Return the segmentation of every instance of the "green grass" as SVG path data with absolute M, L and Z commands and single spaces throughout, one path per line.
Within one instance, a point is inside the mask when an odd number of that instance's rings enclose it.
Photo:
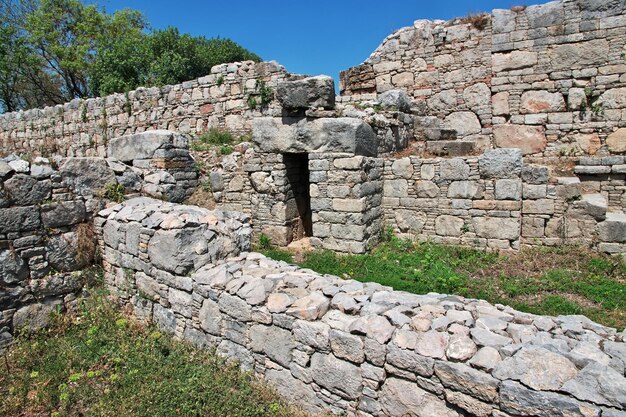
M 318 272 L 366 282 L 376 282 L 401 290 L 420 294 L 434 292 L 460 295 L 508 305 L 520 310 L 537 314 L 555 315 L 566 314 L 583 314 L 600 323 L 620 329 L 626 328 L 626 263 L 618 258 L 601 255 L 578 247 L 567 247 L 526 249 L 514 254 L 504 255 L 473 249 L 429 243 L 414 243 L 391 236 L 386 236 L 386 241 L 368 254 L 340 256 L 330 251 L 314 251 L 306 253 L 297 263 L 301 266 Z M 263 252 L 268 256 L 289 262 L 288 256 L 275 248 Z
M 102 295 L 94 295 L 83 303 L 77 314 L 56 315 L 50 328 L 31 336 L 20 336 L 7 355 L 0 374 L 0 416 L 52 415 L 57 416 L 275 416 L 300 415 L 284 403 L 269 389 L 257 381 L 249 374 L 241 373 L 235 365 L 228 365 L 212 353 L 198 350 L 187 344 L 174 340 L 150 327 L 145 327 L 119 313 L 116 307 Z
M 194 151 L 207 151 L 215 148 L 219 149 L 222 154 L 227 154 L 232 152 L 232 148 L 229 145 L 235 141 L 235 138 L 230 131 L 212 128 L 202 134 L 190 142 L 190 149 Z M 224 153 L 225 149 L 231 149 L 229 153 Z

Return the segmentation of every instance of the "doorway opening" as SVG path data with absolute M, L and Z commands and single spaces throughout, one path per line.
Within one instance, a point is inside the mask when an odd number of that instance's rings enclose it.
M 291 241 L 299 240 L 305 237 L 310 237 L 313 235 L 312 224 L 312 215 L 310 197 L 310 185 L 307 153 L 285 153 L 282 158 L 286 168 L 287 185 L 285 196 L 286 201 L 287 225 L 291 226 Z

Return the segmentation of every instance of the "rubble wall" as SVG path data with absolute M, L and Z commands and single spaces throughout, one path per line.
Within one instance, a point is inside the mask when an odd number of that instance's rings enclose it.
M 0 149 L 2 153 L 20 153 L 32 155 L 91 156 L 107 157 L 107 143 L 111 138 L 157 129 L 173 130 L 183 134 L 201 133 L 211 128 L 227 129 L 236 134 L 249 133 L 252 117 L 279 112 L 274 104 L 266 105 L 261 102 L 260 94 L 263 86 L 274 90 L 278 81 L 288 76 L 283 67 L 274 62 L 246 62 L 219 65 L 210 69 L 210 75 L 176 85 L 138 89 L 124 94 L 117 94 L 85 100 L 77 99 L 63 105 L 10 113 L 0 114 Z
M 330 412 L 352 416 L 487 416 L 530 415 L 610 417 L 624 414 L 626 393 L 624 334 L 597 324 L 581 316 L 547 317 L 518 312 L 508 307 L 460 297 L 436 294 L 416 295 L 396 291 L 378 284 L 358 282 L 320 274 L 266 258 L 259 253 L 248 253 L 250 232 L 245 216 L 170 204 L 150 199 L 138 199 L 101 211 L 96 221 L 101 240 L 107 287 L 140 318 L 155 322 L 159 328 L 202 347 L 215 347 L 217 352 L 268 381 L 287 399 L 314 413 Z
M 626 3 L 616 0 L 563 0 L 534 6 L 520 7 L 446 21 L 417 20 L 413 26 L 400 29 L 387 37 L 363 64 L 342 72 L 341 77 L 342 102 L 376 98 L 380 93 L 396 88 L 405 90 L 412 96 L 421 118 L 416 121 L 416 131 L 422 128 L 421 138 L 437 141 L 427 130 L 440 128 L 454 131 L 454 139 L 475 142 L 478 148 L 495 147 L 521 148 L 526 156 L 554 158 L 597 154 L 618 154 L 626 151 L 626 103 L 623 99 L 626 91 L 626 63 L 624 59 L 626 31 Z

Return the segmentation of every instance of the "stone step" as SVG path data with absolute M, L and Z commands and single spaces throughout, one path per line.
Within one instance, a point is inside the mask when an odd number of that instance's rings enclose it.
M 457 139 L 457 134 L 456 130 L 452 129 L 429 128 L 424 130 L 424 134 L 427 141 L 441 141 L 439 140 L 448 141 L 453 141 Z
M 588 194 L 582 194 L 582 204 L 585 212 L 593 217 L 598 221 L 603 221 L 606 219 L 608 207 L 608 202 L 606 198 L 601 194 L 597 193 L 590 193 Z
M 475 142 L 471 141 L 449 141 L 439 140 L 437 141 L 428 141 L 426 144 L 426 150 L 430 153 L 437 156 L 448 156 L 452 157 L 463 156 L 467 156 L 473 154 L 475 149 Z
M 597 225 L 598 235 L 599 239 L 603 242 L 616 243 L 626 243 L 626 215 L 622 212 L 608 212 L 606 215 L 606 219 Z

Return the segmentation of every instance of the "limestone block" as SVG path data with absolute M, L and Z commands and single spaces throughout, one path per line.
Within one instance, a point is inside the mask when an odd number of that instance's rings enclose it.
M 275 326 L 255 325 L 250 328 L 250 347 L 255 352 L 262 353 L 277 363 L 287 368 L 292 360 L 292 350 L 295 346 L 295 342 L 294 337 L 290 331 Z
M 408 184 L 407 180 L 403 179 L 397 179 L 395 180 L 389 180 L 384 182 L 383 188 L 383 192 L 385 197 L 408 197 Z
M 172 131 L 162 130 L 152 130 L 145 132 L 123 136 L 109 141 L 107 151 L 107 156 L 125 162 L 137 159 L 152 159 L 157 149 L 174 147 L 179 148 L 187 148 L 187 140 L 184 136 Z
M 281 82 L 277 85 L 276 92 L 276 97 L 285 109 L 304 109 L 321 107 L 327 109 L 332 109 L 335 105 L 335 96 L 334 81 L 330 76 L 323 76 L 309 77 L 299 80 Z
M 517 201 L 522 199 L 522 181 L 519 179 L 500 179 L 495 181 L 495 196 L 497 200 L 513 200 Z
M 28 277 L 28 268 L 26 262 L 19 256 L 16 253 L 9 250 L 0 250 L 0 283 L 5 284 L 15 284 L 22 281 Z
M 484 83 L 478 83 L 473 85 L 466 88 L 463 92 L 463 97 L 465 102 L 469 109 L 475 112 L 483 109 L 489 106 L 491 97 L 491 91 L 489 87 Z
M 30 231 L 35 230 L 41 226 L 39 209 L 35 206 L 29 206 L 27 207 L 13 207 L 0 209 L 0 230 L 4 233 L 23 231 Z
M 509 124 L 495 125 L 493 129 L 494 142 L 497 147 L 502 148 L 517 148 L 521 150 L 524 155 L 540 153 L 544 151 L 547 141 L 545 134 L 545 128 L 542 126 L 533 126 Z
M 618 129 L 607 137 L 606 142 L 608 148 L 610 152 L 617 153 L 622 153 L 626 152 L 626 127 Z
M 492 71 L 495 73 L 502 71 L 508 71 L 531 67 L 537 64 L 537 52 L 522 51 L 516 50 L 508 53 L 496 53 L 492 54 Z
M 435 94 L 427 100 L 428 107 L 432 110 L 440 112 L 448 112 L 456 108 L 457 104 L 457 94 L 455 90 L 444 90 Z
M 434 395 L 418 387 L 416 383 L 392 377 L 388 377 L 382 387 L 380 394 L 380 401 L 382 409 L 385 415 L 394 416 L 414 415 L 420 416 L 458 417 L 457 413 L 446 406 L 445 402 Z
M 620 109 L 626 107 L 626 87 L 621 87 L 607 90 L 601 95 L 596 104 L 601 104 L 604 109 Z
M 521 226 L 519 218 L 507 218 L 485 217 L 478 217 L 472 219 L 475 232 L 480 237 L 491 239 L 500 239 L 517 240 L 520 235 L 520 228 Z
M 616 242 L 621 243 L 626 242 L 626 214 L 609 212 L 610 213 L 606 213 L 606 219 L 597 225 L 599 239 L 604 242 Z
M 435 230 L 438 235 L 445 236 L 460 236 L 463 232 L 462 230 L 465 223 L 464 220 L 454 216 L 442 215 L 437 217 L 435 221 Z
M 445 180 L 465 180 L 469 178 L 470 168 L 468 164 L 463 159 L 459 158 L 452 159 L 446 159 L 441 161 L 440 168 L 440 179 Z
M 392 171 L 394 175 L 408 179 L 412 176 L 414 169 L 411 163 L 410 158 L 406 157 L 407 158 L 402 158 L 394 161 L 392 165 Z
M 427 216 L 425 213 L 418 211 L 414 211 L 403 209 L 398 209 L 394 211 L 395 220 L 399 230 L 403 233 L 412 233 L 417 234 L 421 233 L 424 226 L 427 220 Z
M 462 111 L 449 114 L 444 120 L 443 127 L 457 131 L 457 136 L 461 137 L 473 134 L 477 134 L 481 132 L 481 125 L 475 113 L 467 111 Z
M 56 228 L 72 225 L 84 222 L 86 219 L 86 208 L 84 202 L 80 201 L 61 201 L 61 202 L 43 205 L 41 211 L 41 218 L 45 227 Z
M 395 89 L 386 91 L 379 95 L 377 99 L 383 109 L 391 110 L 395 110 L 407 113 L 411 112 L 411 100 L 404 90 L 399 90 Z
M 311 375 L 314 381 L 322 387 L 346 399 L 356 399 L 360 394 L 362 390 L 362 380 L 361 371 L 359 367 L 349 362 L 335 358 L 333 355 L 326 355 L 315 351 L 311 358 Z
M 361 120 L 353 118 L 340 117 L 342 118 L 319 118 L 311 121 L 303 120 L 285 120 L 278 118 L 254 118 L 253 123 L 253 142 L 262 152 L 279 153 L 326 152 L 349 153 L 355 155 L 376 156 L 378 149 L 378 140 L 375 133 L 369 125 Z
M 447 194 L 449 198 L 454 198 L 467 199 L 480 198 L 482 195 L 483 187 L 474 181 L 454 181 L 449 185 Z
M 438 186 L 434 182 L 426 180 L 419 180 L 415 182 L 415 187 L 418 198 L 433 198 L 438 196 L 440 190 Z
M 116 183 L 116 179 L 114 171 L 109 167 L 105 159 L 88 157 L 80 158 L 68 158 L 59 169 L 59 173 L 63 179 L 63 182 L 78 193 L 85 196 L 95 195 L 99 190 L 104 190 L 107 184 Z
M 495 116 L 507 116 L 510 114 L 509 99 L 509 92 L 501 92 L 497 93 L 492 96 L 492 114 Z
M 50 198 L 52 189 L 50 180 L 39 181 L 29 175 L 21 174 L 16 174 L 8 180 L 4 182 L 4 190 L 9 200 L 12 201 L 13 205 L 22 206 L 26 206 L 38 204 Z
M 528 91 L 523 93 L 521 98 L 520 111 L 523 114 L 527 114 L 557 112 L 565 110 L 565 102 L 561 93 L 553 93 L 543 90 L 537 91 Z
M 548 48 L 547 52 L 551 67 L 553 71 L 560 70 L 567 70 L 598 66 L 606 63 L 609 52 L 609 42 L 605 39 L 596 39 L 582 42 L 561 44 Z
M 412 72 L 402 72 L 392 76 L 391 81 L 394 86 L 399 87 L 412 87 L 414 83 L 414 76 Z

